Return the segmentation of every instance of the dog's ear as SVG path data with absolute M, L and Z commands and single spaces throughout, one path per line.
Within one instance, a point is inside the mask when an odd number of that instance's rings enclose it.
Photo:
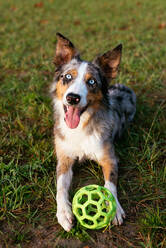
M 76 49 L 70 40 L 63 36 L 62 34 L 58 33 L 57 34 L 57 40 L 56 51 L 54 59 L 54 61 L 53 61 L 56 66 L 59 67 L 67 63 L 73 58 L 76 56 L 78 56 L 78 53 Z
M 116 77 L 118 70 L 121 59 L 122 49 L 122 44 L 121 44 L 117 46 L 117 47 L 112 50 L 107 52 L 101 56 L 97 57 L 94 62 L 96 64 L 100 67 L 103 73 L 107 79 L 108 80 L 110 80 Z

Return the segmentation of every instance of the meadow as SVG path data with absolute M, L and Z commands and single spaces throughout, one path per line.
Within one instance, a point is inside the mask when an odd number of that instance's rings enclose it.
M 109 0 L 83 0 L 62 1 L 58 0 L 1 0 L 0 5 L 0 161 L 0 248 L 54 248 L 82 247 L 91 248 L 107 248 L 111 247 L 120 248 L 132 247 L 153 248 L 166 248 L 166 210 L 165 206 L 166 190 L 166 34 L 166 9 L 165 0 L 121 0 L 117 1 Z M 116 144 L 116 152 L 120 159 L 118 188 L 120 201 L 126 213 L 127 217 L 123 225 L 118 227 L 109 226 L 103 230 L 93 231 L 85 229 L 77 223 L 69 233 L 65 232 L 57 222 L 56 215 L 56 157 L 53 150 L 53 117 L 51 100 L 49 94 L 49 86 L 52 81 L 54 70 L 53 58 L 55 53 L 56 32 L 60 32 L 70 39 L 81 52 L 83 59 L 92 60 L 97 54 L 101 54 L 121 43 L 123 44 L 123 52 L 119 75 L 112 83 L 119 82 L 131 87 L 137 95 L 137 112 L 133 123 Z M 91 161 L 87 162 L 74 168 L 74 179 L 70 194 L 71 200 L 78 188 L 94 182 L 100 185 L 104 184 L 101 168 Z

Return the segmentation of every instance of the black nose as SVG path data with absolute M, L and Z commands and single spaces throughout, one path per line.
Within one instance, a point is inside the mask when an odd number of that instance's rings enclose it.
M 69 93 L 66 97 L 67 102 L 72 105 L 75 105 L 79 103 L 81 98 L 80 95 L 72 93 Z

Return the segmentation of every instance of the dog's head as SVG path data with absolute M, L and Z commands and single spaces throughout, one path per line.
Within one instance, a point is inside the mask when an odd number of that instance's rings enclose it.
M 89 62 L 81 60 L 78 52 L 72 43 L 66 38 L 62 35 L 58 33 L 57 38 L 56 54 L 55 55 L 54 62 L 56 66 L 55 77 L 52 87 L 53 98 L 56 98 L 62 102 L 64 110 L 64 116 L 66 123 L 69 128 L 76 128 L 79 124 L 81 116 L 85 111 L 86 109 L 90 108 L 95 111 L 99 109 L 104 102 L 107 103 L 108 101 L 108 84 L 111 79 L 116 77 L 121 58 L 122 45 L 117 46 L 116 48 L 111 51 L 109 51 L 101 56 L 98 56 L 93 62 Z

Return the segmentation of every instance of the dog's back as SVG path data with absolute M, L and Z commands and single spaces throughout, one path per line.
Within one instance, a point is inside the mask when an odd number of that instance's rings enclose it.
M 131 89 L 124 85 L 120 84 L 117 84 L 110 86 L 108 92 L 109 90 L 109 97 L 111 110 L 116 113 L 115 118 L 115 123 L 114 131 L 112 137 L 113 141 L 116 135 L 120 138 L 124 130 L 133 119 L 136 111 L 136 96 L 134 92 Z M 118 122 L 118 127 L 117 125 Z

